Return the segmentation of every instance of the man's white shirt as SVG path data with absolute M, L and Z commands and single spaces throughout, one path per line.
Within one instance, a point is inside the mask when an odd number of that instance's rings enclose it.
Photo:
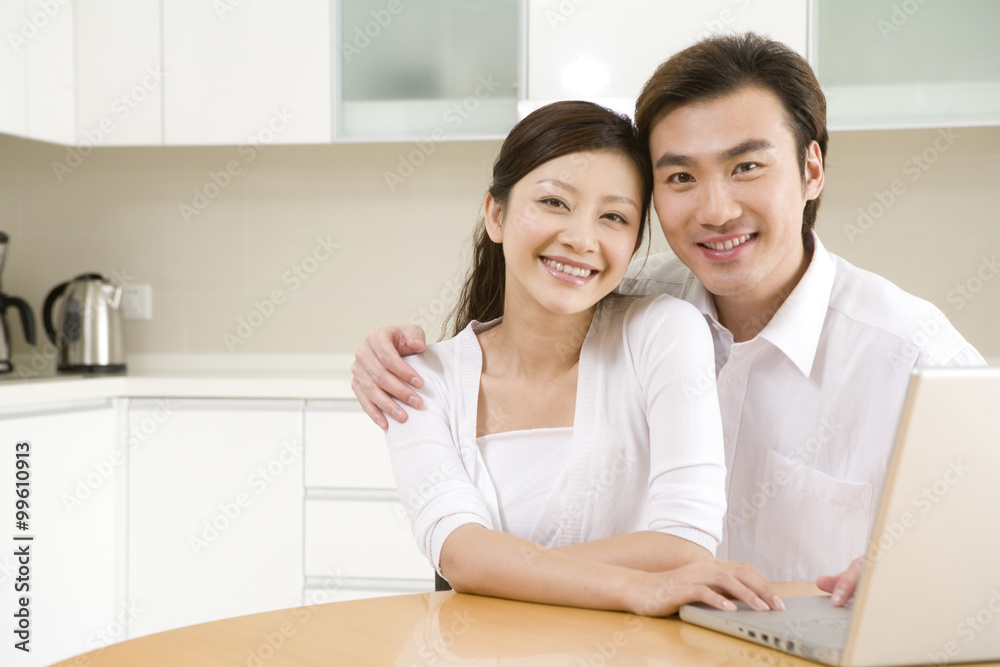
M 808 580 L 842 571 L 852 559 L 864 553 L 877 508 L 885 471 L 912 369 L 917 366 L 973 366 L 986 364 L 935 306 L 903 291 L 885 279 L 861 269 L 826 251 L 814 233 L 811 265 L 790 295 L 772 311 L 759 314 L 767 326 L 752 340 L 735 344 L 731 333 L 719 323 L 712 297 L 685 266 L 670 254 L 637 260 L 618 291 L 628 294 L 667 293 L 690 301 L 706 316 L 713 334 L 726 457 L 728 506 L 723 541 L 716 554 L 723 559 L 751 562 L 772 580 Z

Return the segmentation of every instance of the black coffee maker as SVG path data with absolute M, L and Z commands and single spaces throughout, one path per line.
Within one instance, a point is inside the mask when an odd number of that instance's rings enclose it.
M 10 336 L 5 314 L 8 307 L 14 306 L 19 312 L 25 339 L 31 345 L 35 345 L 35 333 L 34 316 L 28 304 L 20 298 L 6 295 L 2 290 L 2 281 L 0 281 L 0 373 L 8 373 L 12 371 L 13 367 L 10 360 Z M 9 238 L 7 234 L 0 230 L 0 274 L 2 274 Z

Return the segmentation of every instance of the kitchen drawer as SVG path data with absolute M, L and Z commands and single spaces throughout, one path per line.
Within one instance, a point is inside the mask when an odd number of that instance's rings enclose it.
M 365 589 L 350 589 L 344 588 L 332 590 L 320 589 L 305 589 L 305 606 L 347 601 L 406 594 L 414 592 L 430 592 L 433 588 L 433 583 L 428 590 L 416 591 L 389 591 Z
M 417 548 L 404 508 L 399 502 L 386 499 L 370 500 L 322 500 L 306 500 L 305 507 L 305 576 L 326 577 L 332 572 L 343 578 L 433 579 L 433 569 Z
M 308 401 L 305 418 L 305 486 L 315 488 L 396 489 L 383 431 L 376 426 L 354 401 Z

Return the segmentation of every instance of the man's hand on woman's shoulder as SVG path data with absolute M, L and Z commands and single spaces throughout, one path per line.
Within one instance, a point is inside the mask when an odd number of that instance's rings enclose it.
M 422 406 L 422 398 L 412 389 L 423 386 L 423 381 L 413 369 L 403 361 L 402 357 L 421 352 L 426 348 L 425 332 L 416 325 L 382 327 L 369 332 L 355 354 L 355 360 L 351 367 L 352 373 L 351 386 L 361 406 L 371 419 L 383 430 L 388 428 L 387 414 L 401 424 L 407 419 L 406 413 L 397 400 L 416 409 Z

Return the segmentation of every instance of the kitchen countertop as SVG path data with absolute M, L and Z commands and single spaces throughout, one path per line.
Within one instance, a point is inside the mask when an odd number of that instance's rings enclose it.
M 23 357 L 14 359 L 14 371 L 0 376 L 0 416 L 5 411 L 59 404 L 123 397 L 140 398 L 201 398 L 355 400 L 350 386 L 353 355 L 272 355 L 150 354 L 128 356 L 128 373 L 108 376 L 56 373 L 54 359 Z M 990 366 L 1000 365 L 1000 360 L 990 360 Z
M 350 384 L 350 358 L 338 356 L 312 357 L 295 355 L 236 359 L 206 355 L 180 355 L 129 359 L 127 374 L 112 375 L 57 374 L 52 363 L 37 371 L 21 360 L 14 359 L 15 371 L 0 377 L 0 411 L 120 397 L 143 398 L 332 399 L 355 399 Z

